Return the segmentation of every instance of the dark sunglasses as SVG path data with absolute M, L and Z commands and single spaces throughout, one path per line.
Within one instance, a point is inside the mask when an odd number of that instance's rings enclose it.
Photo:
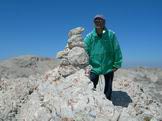
M 93 21 L 96 23 L 104 23 L 104 20 L 100 19 L 97 19 Z

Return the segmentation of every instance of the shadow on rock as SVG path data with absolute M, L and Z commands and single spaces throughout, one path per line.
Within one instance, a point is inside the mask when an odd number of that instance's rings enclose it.
M 128 107 L 129 103 L 133 102 L 132 101 L 132 100 L 129 95 L 125 92 L 121 91 L 113 91 L 112 94 L 112 103 L 116 106 Z

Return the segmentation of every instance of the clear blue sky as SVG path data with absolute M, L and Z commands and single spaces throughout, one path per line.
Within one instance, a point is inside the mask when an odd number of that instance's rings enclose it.
M 124 65 L 162 65 L 162 0 L 0 0 L 0 59 L 8 58 L 10 57 L 28 54 L 45 56 L 54 57 L 59 50 L 63 50 L 66 44 L 68 38 L 67 34 L 69 30 L 75 27 L 81 26 L 85 28 L 84 37 L 87 33 L 91 31 L 93 27 L 93 17 L 97 14 L 103 14 L 107 21 L 106 26 L 111 30 L 115 31 L 123 53 L 124 61 Z

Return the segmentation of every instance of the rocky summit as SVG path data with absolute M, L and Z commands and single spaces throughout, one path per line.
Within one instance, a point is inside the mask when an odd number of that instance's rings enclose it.
M 84 50 L 82 34 L 85 28 L 78 27 L 69 31 L 67 43 L 63 51 L 58 52 L 57 56 L 60 60 L 60 63 L 54 68 L 50 70 L 45 72 L 44 74 L 40 73 L 35 75 L 31 75 L 27 77 L 7 78 L 5 76 L 1 77 L 0 82 L 0 121 L 69 121 L 162 121 L 162 70 L 157 68 L 153 69 L 141 67 L 128 69 L 119 69 L 115 74 L 113 85 L 112 101 L 107 100 L 103 92 L 104 86 L 104 80 L 103 76 L 100 76 L 99 84 L 97 86 L 97 90 L 95 91 L 92 90 L 93 85 L 89 78 L 85 74 L 85 70 L 88 66 L 88 56 Z

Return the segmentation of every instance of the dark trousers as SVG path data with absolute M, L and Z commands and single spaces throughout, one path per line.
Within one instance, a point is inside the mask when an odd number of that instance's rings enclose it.
M 114 74 L 114 72 L 110 72 L 104 75 L 105 80 L 105 84 L 104 93 L 105 94 L 107 99 L 111 100 L 112 89 L 112 85 Z M 90 79 L 93 83 L 95 89 L 98 83 L 99 77 L 100 76 L 92 72 L 90 74 Z

